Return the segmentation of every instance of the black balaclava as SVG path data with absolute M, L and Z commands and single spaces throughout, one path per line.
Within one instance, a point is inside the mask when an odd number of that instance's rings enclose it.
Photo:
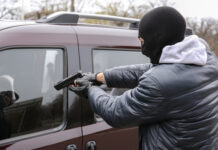
M 173 8 L 165 6 L 163 7 L 159 7 L 152 10 L 143 16 L 140 22 L 139 27 L 139 37 L 143 38 L 144 39 L 144 43 L 142 46 L 142 53 L 147 56 L 151 59 L 151 63 L 156 64 L 158 64 L 162 51 L 163 47 L 167 45 L 171 45 L 181 41 L 185 38 L 184 37 L 186 27 L 186 23 L 184 18 L 178 11 Z

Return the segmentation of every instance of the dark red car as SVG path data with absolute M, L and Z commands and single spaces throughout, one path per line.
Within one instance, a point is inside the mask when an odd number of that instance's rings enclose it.
M 138 34 L 137 29 L 138 20 L 134 19 L 108 16 L 94 15 L 89 15 L 70 13 L 58 13 L 42 19 L 36 22 L 22 22 L 0 21 L 0 107 L 0 149 L 13 150 L 29 150 L 33 149 L 58 150 L 137 150 L 138 136 L 138 127 L 117 129 L 111 127 L 92 111 L 87 100 L 81 98 L 66 89 L 58 91 L 54 89 L 54 84 L 66 77 L 73 74 L 79 70 L 86 72 L 98 72 L 116 66 L 149 62 L 149 59 L 142 55 L 140 51 L 140 44 L 138 40 Z M 80 18 L 97 19 L 124 22 L 130 24 L 127 28 L 97 25 L 83 24 L 77 23 Z M 115 95 L 120 94 L 127 89 L 111 89 L 104 87 L 108 92 Z M 5 92 L 10 94 L 5 96 Z

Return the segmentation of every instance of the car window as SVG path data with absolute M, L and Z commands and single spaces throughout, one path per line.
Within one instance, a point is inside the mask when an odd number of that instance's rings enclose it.
M 105 50 L 95 49 L 97 50 L 93 50 L 93 66 L 94 72 L 101 72 L 105 70 L 106 69 L 118 66 L 128 65 L 135 64 L 142 64 L 150 62 L 149 58 L 141 54 L 141 53 L 138 49 L 138 51 L 117 50 Z
M 23 49 L 12 49 L 8 50 L 0 51 L 0 140 L 5 139 L 22 135 L 24 135 L 44 130 L 57 127 L 62 124 L 63 120 L 63 90 L 57 91 L 53 88 L 54 83 L 64 78 L 63 77 L 63 53 L 62 49 L 27 48 Z
M 127 50 L 112 50 L 97 49 L 93 50 L 93 70 L 95 73 L 98 72 L 102 72 L 106 69 L 119 66 L 129 65 L 138 64 L 142 64 L 149 63 L 150 61 L 150 59 L 142 54 L 141 51 L 137 50 L 133 51 Z M 128 89 L 118 88 L 112 88 L 102 87 L 105 91 L 115 96 L 120 95 Z M 95 113 L 95 117 L 96 121 L 102 121 L 101 117 L 96 114 Z

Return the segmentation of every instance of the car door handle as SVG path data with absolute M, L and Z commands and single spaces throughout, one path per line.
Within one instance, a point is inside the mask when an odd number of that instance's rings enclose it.
M 65 149 L 66 150 L 77 150 L 77 146 L 74 144 L 70 144 L 72 145 L 67 145 Z
M 97 150 L 96 143 L 95 141 L 89 141 L 86 145 L 86 150 Z

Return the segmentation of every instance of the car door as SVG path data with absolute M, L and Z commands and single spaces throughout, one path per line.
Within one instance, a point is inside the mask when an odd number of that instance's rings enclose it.
M 66 89 L 58 91 L 53 88 L 54 84 L 62 79 L 66 74 L 67 68 L 64 68 L 64 56 L 66 52 L 61 48 L 45 48 L 41 47 L 29 48 L 27 47 L 23 48 L 19 47 L 15 48 L 10 48 L 0 52 L 0 84 L 1 116 L 1 133 L 5 133 L 0 135 L 2 147 L 7 146 L 7 149 L 33 149 L 46 147 L 46 149 L 53 149 L 55 146 L 64 149 L 67 143 L 71 144 L 80 145 L 81 131 L 80 126 L 74 129 L 69 129 L 65 131 L 60 131 L 65 128 L 66 116 L 67 93 Z M 10 145 L 11 142 L 15 144 Z
M 111 38 L 107 37 L 109 36 L 107 32 L 104 34 L 96 31 L 97 35 L 83 37 L 85 32 L 78 29 L 78 34 L 80 30 L 84 34 L 78 35 L 79 39 L 79 43 L 81 66 L 82 71 L 87 72 L 101 72 L 105 69 L 117 66 L 135 64 L 140 64 L 144 63 L 149 62 L 149 59 L 142 55 L 139 48 L 139 43 L 136 42 L 137 38 L 133 36 L 129 38 L 125 37 L 127 31 L 123 31 L 124 35 L 117 33 L 114 35 L 110 34 Z M 84 99 L 82 103 L 83 111 L 83 124 L 82 128 L 83 134 L 83 150 L 93 150 L 97 149 L 104 150 L 109 150 L 113 149 L 122 150 L 122 149 L 129 150 L 133 150 L 137 149 L 138 141 L 138 127 L 124 128 L 113 128 L 109 125 L 99 116 L 94 113 L 91 109 L 87 100 Z M 126 89 L 110 89 L 106 88 L 105 90 L 109 93 L 113 95 L 119 95 L 123 93 Z M 107 40 L 104 39 L 106 35 Z M 103 32 L 102 29 L 98 29 Z M 126 41 L 124 42 L 123 37 Z M 104 30 L 109 30 L 108 28 Z M 119 42 L 118 40 L 123 41 Z
M 83 127 L 84 142 L 86 147 L 91 147 L 92 144 L 97 146 L 96 147 L 96 148 L 105 150 L 114 149 L 123 149 L 132 150 L 137 149 L 138 137 L 138 128 L 136 127 L 116 129 L 111 127 L 105 123 L 101 117 L 95 114 L 94 115 L 95 124 Z M 140 64 L 145 63 L 150 61 L 142 55 L 141 56 L 141 52 L 136 49 L 123 49 L 113 48 L 107 49 L 102 48 L 92 49 L 93 71 L 94 72 L 101 72 L 106 69 L 118 66 L 137 64 Z M 112 95 L 116 96 L 120 95 L 128 89 L 113 88 L 111 89 L 108 88 L 103 89 Z

